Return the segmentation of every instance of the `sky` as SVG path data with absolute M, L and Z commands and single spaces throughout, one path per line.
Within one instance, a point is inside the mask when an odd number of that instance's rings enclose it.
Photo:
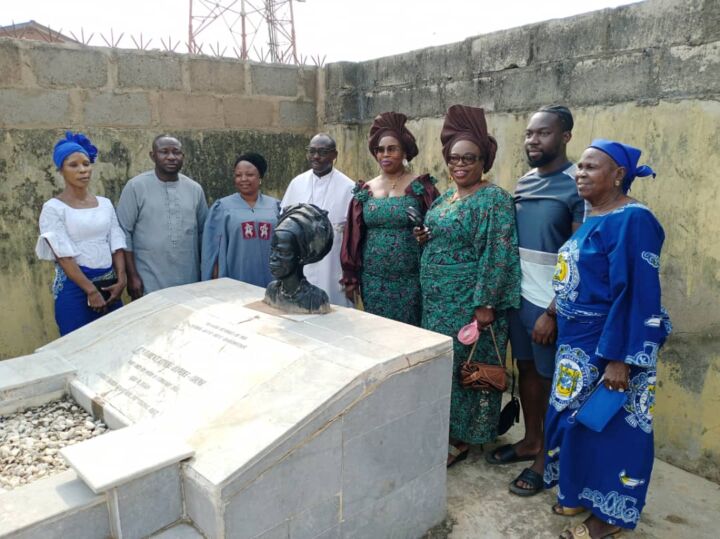
M 495 2 L 484 0 L 306 0 L 293 3 L 298 50 L 300 56 L 310 63 L 317 58 L 326 62 L 367 60 L 431 46 L 460 41 L 468 37 L 550 19 L 566 17 L 585 12 L 632 3 L 627 0 L 552 0 L 541 2 L 534 0 L 502 0 Z M 120 47 L 135 48 L 131 35 L 139 43 L 141 34 L 145 42 L 152 38 L 149 48 L 164 48 L 161 40 L 178 44 L 176 52 L 186 52 L 190 0 L 0 0 L 0 26 L 33 20 L 66 34 L 84 32 L 86 37 L 94 33 L 90 45 L 105 46 L 101 34 L 109 40 L 111 29 L 116 39 L 122 33 Z M 233 39 L 223 22 L 218 20 L 202 32 L 199 37 L 204 52 L 209 53 L 211 44 L 215 49 L 225 50 L 225 55 L 233 56 Z M 264 33 L 256 39 L 257 48 L 266 50 Z M 194 0 L 196 14 L 202 11 L 201 0 Z M 234 0 L 213 0 L 223 5 L 229 5 Z M 262 4 L 261 0 L 246 0 L 251 3 Z

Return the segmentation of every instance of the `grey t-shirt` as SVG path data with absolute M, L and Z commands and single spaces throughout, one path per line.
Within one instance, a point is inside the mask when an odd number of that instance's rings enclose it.
M 514 194 L 519 246 L 528 249 L 555 254 L 572 234 L 572 223 L 583 223 L 585 208 L 584 200 L 578 195 L 574 177 L 575 167 L 572 163 L 567 163 L 562 169 L 547 175 L 539 175 L 534 168 L 519 180 Z
M 554 296 L 551 282 L 559 248 L 572 236 L 572 223 L 583 223 L 585 211 L 585 201 L 578 195 L 574 179 L 575 167 L 572 163 L 567 163 L 561 169 L 549 174 L 541 175 L 534 169 L 519 179 L 514 196 L 522 272 L 522 297 L 541 308 L 546 308 Z
M 131 179 L 124 187 L 117 208 L 117 218 L 126 235 L 127 249 L 133 251 L 138 272 L 143 282 L 145 293 L 169 287 L 198 282 L 200 278 L 200 263 L 201 237 L 208 210 L 203 188 L 196 182 L 180 173 L 178 181 L 166 182 L 159 180 L 154 171 L 148 171 Z

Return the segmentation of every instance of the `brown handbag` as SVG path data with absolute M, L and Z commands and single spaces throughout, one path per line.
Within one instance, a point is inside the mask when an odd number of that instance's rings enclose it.
M 497 344 L 492 325 L 489 327 L 498 361 L 498 365 L 474 362 L 472 360 L 479 338 L 473 345 L 467 360 L 463 364 L 461 368 L 461 383 L 464 388 L 483 391 L 493 390 L 503 392 L 507 389 L 507 375 Z

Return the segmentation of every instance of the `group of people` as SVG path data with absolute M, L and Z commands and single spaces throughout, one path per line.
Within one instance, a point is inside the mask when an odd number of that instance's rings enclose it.
M 79 328 L 122 305 L 120 297 L 126 287 L 131 300 L 161 289 L 227 276 L 265 288 L 273 278 L 269 265 L 272 236 L 280 216 L 281 201 L 261 192 L 261 185 L 268 168 L 265 158 L 257 152 L 245 152 L 235 159 L 233 173 L 235 193 L 216 200 L 209 210 L 203 189 L 198 183 L 180 172 L 184 163 L 183 144 L 174 136 L 162 135 L 155 138 L 149 155 L 155 167 L 127 181 L 115 209 L 109 199 L 92 195 L 89 186 L 97 149 L 85 135 L 68 132 L 54 147 L 53 161 L 64 180 L 64 190 L 43 205 L 39 221 L 40 233 L 36 247 L 37 257 L 56 262 L 53 289 L 56 320 L 61 336 Z M 329 207 L 335 238 L 333 252 L 320 263 L 306 265 L 306 277 L 328 291 L 334 304 L 348 305 L 339 281 L 342 226 L 354 183 L 331 165 L 337 157 L 334 140 L 321 133 L 312 139 L 308 152 L 312 169 L 294 179 L 283 200 L 282 207 L 303 201 Z
M 180 173 L 184 159 L 181 143 L 173 137 L 161 136 L 154 139 L 150 156 L 155 164 L 154 170 L 143 173 L 131 179 L 124 188 L 117 208 L 106 198 L 93 195 L 89 188 L 93 164 L 98 154 L 97 149 L 85 135 L 69 133 L 55 144 L 53 155 L 54 163 L 64 180 L 64 188 L 61 193 L 44 203 L 39 220 L 40 233 L 36 246 L 38 258 L 55 261 L 55 275 L 52 290 L 55 301 L 55 318 L 61 335 L 65 335 L 122 306 L 120 296 L 126 288 L 132 300 L 162 288 L 200 281 L 200 242 L 208 210 L 203 189 L 199 184 Z
M 367 145 L 380 170 L 376 178 L 356 183 L 333 166 L 338 154 L 335 142 L 327 133 L 313 136 L 306 152 L 311 169 L 293 179 L 281 201 L 260 192 L 269 165 L 260 153 L 240 154 L 234 164 L 235 193 L 216 201 L 208 211 L 202 186 L 180 173 L 184 157 L 180 140 L 167 135 L 155 138 L 150 155 L 156 167 L 128 181 L 115 210 L 109 200 L 91 195 L 87 187 L 97 150 L 84 135 L 70 133 L 56 145 L 53 157 L 66 188 L 42 207 L 37 255 L 57 263 L 54 285 L 56 320 L 63 335 L 118 307 L 126 285 L 131 299 L 167 287 L 226 276 L 267 288 L 271 279 L 272 237 L 283 207 L 308 202 L 328 212 L 334 235 L 333 248 L 322 260 L 305 266 L 305 279 L 325 291 L 333 305 L 362 305 L 367 312 L 452 336 L 454 357 L 450 417 L 448 467 L 466 459 L 471 445 L 490 443 L 496 438 L 502 398 L 500 391 L 468 389 L 461 384 L 461 369 L 472 349 L 458 340 L 458 330 L 472 322 L 480 331 L 471 361 L 502 365 L 508 340 L 518 367 L 525 436 L 485 454 L 493 466 L 528 460 L 532 464 L 508 484 L 512 493 L 526 497 L 559 484 L 555 514 L 568 517 L 589 510 L 592 514 L 581 524 L 569 527 L 560 537 L 612 537 L 624 528 L 635 528 L 644 505 L 653 461 L 652 417 L 658 352 L 671 328 L 660 302 L 659 259 L 665 233 L 650 209 L 627 195 L 634 179 L 655 174 L 648 166 L 638 166 L 640 149 L 605 139 L 592 140 L 575 165 L 568 160 L 566 148 L 572 136 L 573 116 L 565 106 L 546 106 L 532 115 L 525 131 L 525 150 L 531 170 L 518 181 L 513 195 L 484 178 L 499 151 L 480 108 L 454 104 L 448 109 L 440 135 L 442 157 L 453 185 L 441 195 L 432 176 L 412 170 L 409 164 L 420 150 L 403 114 L 388 111 L 374 118 Z M 627 395 L 624 404 L 599 433 L 576 421 L 577 413 L 599 386 Z

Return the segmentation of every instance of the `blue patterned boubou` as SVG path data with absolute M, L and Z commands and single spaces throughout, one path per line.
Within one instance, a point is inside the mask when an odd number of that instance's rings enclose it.
M 652 418 L 655 399 L 657 354 L 671 329 L 667 314 L 660 305 L 659 256 L 665 234 L 653 214 L 643 204 L 631 203 L 602 216 L 590 217 L 560 250 L 554 279 L 558 317 L 558 350 L 549 408 L 545 424 L 546 452 L 544 480 L 547 488 L 558 485 L 558 500 L 565 507 L 585 507 L 609 524 L 634 529 L 644 505 L 653 464 L 653 441 Z M 573 414 L 587 398 L 604 372 L 609 360 L 620 360 L 630 366 L 630 382 L 626 404 L 600 434 L 574 422 Z

